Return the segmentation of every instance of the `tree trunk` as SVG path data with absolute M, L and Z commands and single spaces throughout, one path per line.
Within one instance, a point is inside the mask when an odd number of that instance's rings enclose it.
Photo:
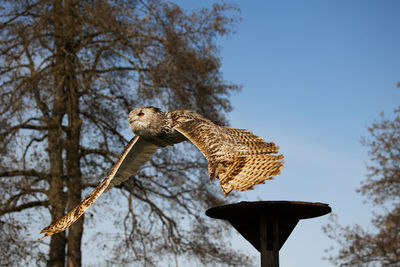
M 52 221 L 56 220 L 64 214 L 66 205 L 65 194 L 63 191 L 64 185 L 63 176 L 63 164 L 62 153 L 63 149 L 62 126 L 62 119 L 65 112 L 65 102 L 64 92 L 62 84 L 63 78 L 56 69 L 54 77 L 54 83 L 55 87 L 54 94 L 53 110 L 51 112 L 51 116 L 48 122 L 48 149 L 50 164 L 50 171 L 51 177 L 49 193 L 49 203 L 52 208 L 51 213 Z M 50 256 L 48 266 L 52 266 L 63 267 L 65 264 L 65 250 L 67 239 L 66 241 L 65 233 L 51 236 L 50 247 Z M 59 36 L 62 32 L 62 26 L 59 21 L 61 8 L 61 2 L 56 0 L 55 0 L 53 8 L 53 18 L 56 36 Z M 61 66 L 63 61 L 61 52 L 56 55 L 56 67 Z M 57 37 L 55 46 L 59 48 L 61 44 Z
M 67 196 L 68 200 L 68 209 L 70 210 L 79 204 L 81 200 L 82 181 L 80 167 L 79 144 L 81 124 L 81 120 L 79 118 L 78 99 L 73 89 L 75 88 L 70 88 L 68 96 L 69 97 L 68 106 L 68 111 L 69 125 L 67 135 L 66 149 L 67 155 L 67 164 L 66 162 L 68 179 L 67 185 L 68 187 L 68 192 Z M 67 265 L 70 266 L 81 266 L 81 242 L 83 230 L 84 215 L 75 223 L 69 228 L 68 242 Z
M 64 95 L 62 86 L 55 87 L 53 110 L 48 122 L 48 149 L 50 164 L 50 172 L 51 176 L 49 194 L 48 193 L 49 203 L 52 208 L 51 213 L 52 221 L 56 220 L 64 215 L 66 205 L 65 194 L 63 191 L 64 185 L 63 176 L 63 164 L 62 153 L 63 149 L 62 126 L 62 119 L 65 112 Z M 54 235 L 51 237 L 50 248 L 50 258 L 47 266 L 64 266 L 66 240 L 65 233 L 61 233 L 58 235 Z M 63 78 L 56 75 L 55 78 L 56 85 Z
M 65 195 L 63 191 L 63 177 L 62 144 L 62 136 L 61 123 L 62 115 L 58 114 L 57 109 L 58 111 L 62 107 L 63 101 L 59 94 L 60 90 L 56 90 L 55 97 L 53 115 L 49 122 L 48 149 L 50 164 L 50 171 L 51 177 L 48 198 L 49 196 L 49 203 L 52 208 L 51 211 L 52 222 L 63 216 L 66 204 L 65 201 Z M 56 235 L 52 235 L 50 243 L 50 258 L 47 266 L 55 266 L 60 267 L 64 266 L 66 241 L 65 232 Z
M 64 34 L 64 47 L 66 52 L 64 64 L 65 70 L 65 88 L 67 96 L 67 107 L 68 121 L 66 145 L 66 154 L 67 182 L 68 192 L 67 197 L 68 211 L 77 206 L 81 201 L 82 181 L 80 165 L 80 135 L 82 122 L 79 116 L 79 88 L 75 71 L 76 67 L 76 55 L 74 39 L 79 35 L 80 29 L 80 23 L 75 15 L 76 9 L 75 0 L 64 0 L 65 17 Z M 78 221 L 70 227 L 68 235 L 67 254 L 67 266 L 77 267 L 82 265 L 81 256 L 81 242 L 83 230 L 84 215 Z
M 66 71 L 68 74 L 66 81 L 68 102 L 67 100 L 68 127 L 66 145 L 66 152 L 67 182 L 68 192 L 67 196 L 68 200 L 68 210 L 70 210 L 77 206 L 81 200 L 82 180 L 80 168 L 80 156 L 79 147 L 81 126 L 82 122 L 79 117 L 79 97 L 77 87 L 76 77 L 74 73 L 73 63 L 74 59 L 67 57 Z M 81 242 L 83 231 L 83 227 L 84 215 L 80 219 L 69 228 L 68 243 L 67 266 L 81 266 Z
M 75 55 L 73 44 L 73 36 L 76 30 L 73 19 L 73 5 L 69 1 L 53 0 L 53 20 L 55 31 L 55 37 L 56 57 L 54 77 L 55 85 L 54 108 L 52 113 L 55 118 L 52 121 L 54 125 L 54 134 L 51 134 L 49 129 L 49 150 L 51 161 L 51 168 L 58 176 L 52 173 L 52 178 L 50 191 L 51 193 L 50 202 L 53 207 L 52 214 L 53 221 L 61 217 L 67 209 L 71 209 L 81 202 L 81 178 L 79 150 L 79 146 L 81 123 L 79 116 L 79 99 L 77 82 L 74 71 Z M 64 232 L 53 236 L 50 245 L 50 257 L 49 266 L 65 266 L 65 249 L 67 244 L 67 266 L 81 266 L 81 241 L 83 229 L 83 220 L 79 220 L 69 229 L 67 242 Z M 65 113 L 68 116 L 67 137 L 64 144 L 62 140 L 62 119 Z M 63 192 L 64 185 L 62 177 L 64 173 L 67 173 L 67 201 Z M 63 160 L 62 155 L 63 147 L 65 148 L 66 154 L 65 172 L 63 170 Z

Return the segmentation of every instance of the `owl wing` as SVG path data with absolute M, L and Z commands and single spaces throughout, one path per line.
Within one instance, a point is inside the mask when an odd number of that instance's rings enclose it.
M 105 190 L 108 190 L 128 179 L 132 175 L 138 172 L 141 166 L 146 163 L 159 147 L 159 146 L 153 144 L 138 136 L 135 136 L 125 148 L 118 160 L 112 168 L 106 178 L 76 207 L 63 217 L 59 219 L 45 228 L 40 233 L 46 234 L 43 238 L 63 231 L 76 221 L 93 203 Z
M 174 128 L 189 140 L 201 151 L 208 161 L 208 169 L 211 180 L 215 175 L 219 180 L 221 189 L 226 195 L 233 190 L 238 190 L 243 191 L 252 189 L 254 185 L 263 183 L 268 179 L 273 179 L 273 175 L 278 175 L 283 167 L 283 155 L 272 155 L 278 153 L 279 147 L 271 142 L 267 143 L 261 138 L 246 130 L 232 128 L 224 126 L 219 126 L 204 118 L 194 113 L 184 111 L 173 115 L 175 123 Z

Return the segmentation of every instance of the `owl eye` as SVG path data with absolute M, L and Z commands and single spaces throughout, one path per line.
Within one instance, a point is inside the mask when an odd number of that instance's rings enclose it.
M 145 114 L 141 112 L 137 114 L 139 117 L 143 117 L 144 115 Z

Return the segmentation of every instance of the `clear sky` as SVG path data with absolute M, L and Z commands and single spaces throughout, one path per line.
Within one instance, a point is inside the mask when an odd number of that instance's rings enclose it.
M 400 1 L 338 0 L 291 1 L 285 0 L 257 0 L 249 1 L 232 0 L 227 2 L 236 3 L 241 10 L 242 21 L 238 24 L 236 33 L 228 39 L 220 39 L 219 44 L 223 61 L 222 71 L 226 80 L 243 86 L 243 90 L 230 98 L 235 110 L 228 115 L 232 127 L 250 129 L 256 134 L 279 145 L 286 158 L 284 172 L 273 181 L 258 187 L 249 193 L 242 194 L 243 200 L 285 200 L 323 202 L 330 204 L 342 224 L 358 223 L 370 229 L 371 205 L 362 204 L 365 198 L 355 192 L 365 178 L 365 164 L 368 160 L 367 149 L 360 144 L 360 137 L 369 135 L 366 129 L 382 111 L 390 118 L 393 110 L 399 105 L 400 89 L 395 87 L 400 79 Z M 321 227 L 328 222 L 328 215 L 315 219 L 300 221 L 281 250 L 280 257 L 281 267 L 308 266 L 314 267 L 333 266 L 321 258 L 327 255 L 324 250 L 335 244 L 322 233 Z M 211 5 L 214 1 L 203 0 L 199 1 L 175 1 L 187 9 Z M 248 242 L 236 237 L 235 245 L 253 254 L 258 255 Z

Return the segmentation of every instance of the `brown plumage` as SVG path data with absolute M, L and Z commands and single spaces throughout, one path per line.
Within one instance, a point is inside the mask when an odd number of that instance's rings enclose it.
M 77 220 L 103 192 L 126 180 L 132 175 L 138 172 L 141 166 L 148 161 L 157 149 L 168 145 L 172 145 L 187 140 L 191 141 L 203 154 L 207 159 L 210 179 L 218 178 L 221 189 L 226 195 L 233 190 L 243 191 L 252 189 L 253 185 L 260 184 L 278 174 L 283 167 L 283 155 L 277 155 L 279 147 L 272 143 L 267 143 L 261 138 L 246 130 L 236 129 L 224 126 L 219 126 L 197 114 L 187 110 L 163 111 L 153 107 L 142 107 L 131 110 L 128 119 L 132 130 L 136 135 L 125 148 L 120 157 L 109 173 L 105 180 L 100 183 L 93 192 L 88 195 L 79 205 L 62 218 L 42 230 L 46 237 L 64 230 Z

